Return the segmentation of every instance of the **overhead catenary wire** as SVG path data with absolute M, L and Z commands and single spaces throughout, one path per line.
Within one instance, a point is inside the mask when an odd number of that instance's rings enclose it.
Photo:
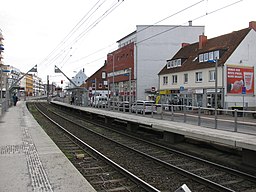
M 237 1 L 227 5 L 214 10 L 208 13 L 208 12 L 205 14 L 195 18 L 196 19 L 192 19 L 189 21 L 194 21 L 207 16 L 214 13 L 222 10 L 229 7 L 234 5 L 243 1 L 244 0 L 239 0 Z M 174 26 L 174 27 L 168 29 L 160 32 L 151 36 L 141 40 L 141 41 L 135 43 L 138 44 L 144 42 L 155 37 L 165 33 L 169 31 L 173 30 L 179 27 L 181 27 L 187 22 L 182 23 L 184 24 Z
M 50 59 L 53 54 L 64 44 L 65 44 L 66 41 L 77 31 L 88 18 L 86 18 L 93 9 L 98 5 L 101 0 L 98 0 L 92 7 L 79 21 L 71 30 L 64 38 L 50 53 L 40 64 L 44 63 L 45 62 L 49 59 Z
M 72 41 L 67 45 L 66 44 L 66 48 L 63 49 L 52 58 L 48 63 L 48 65 L 52 64 L 53 63 L 62 56 L 63 56 L 64 52 L 72 46 L 74 46 L 74 44 L 78 42 L 79 38 L 80 39 L 87 33 L 91 30 L 101 21 L 116 8 L 119 6 L 116 4 L 121 4 L 119 3 L 124 1 L 119 1 L 113 5 L 109 8 L 98 18 L 94 21 L 82 32 L 77 36 L 76 36 L 74 40 Z
M 222 10 L 239 3 L 243 1 L 244 0 L 239 0 L 237 1 L 236 1 L 227 5 L 214 10 L 210 12 L 206 11 L 206 13 L 191 20 L 192 21 L 194 21 L 200 19 L 209 15 L 217 12 Z M 135 42 L 138 44 L 153 38 L 157 36 L 172 30 L 176 29 L 176 28 L 184 26 L 185 23 L 188 23 L 186 22 L 182 23 L 184 24 L 174 26 L 174 27 L 168 29 L 149 37 L 144 39 L 139 42 Z M 92 63 L 100 59 L 97 59 L 91 62 L 86 63 L 87 65 Z M 158 22 L 156 22 L 156 24 L 160 23 L 160 21 L 164 21 L 166 19 L 162 19 Z M 146 29 L 144 27 L 143 29 L 138 31 L 139 32 L 143 31 L 144 30 Z M 149 25 L 151 26 L 147 27 L 148 28 L 153 26 L 155 25 Z M 203 1 L 199 1 L 197 4 L 202 2 Z M 187 10 L 187 8 L 186 8 L 182 10 Z M 172 14 L 173 16 L 177 14 Z M 165 18 L 171 18 L 169 17 L 171 16 L 167 17 Z M 190 7 L 193 5 L 189 6 Z M 180 12 L 179 10 L 178 12 Z

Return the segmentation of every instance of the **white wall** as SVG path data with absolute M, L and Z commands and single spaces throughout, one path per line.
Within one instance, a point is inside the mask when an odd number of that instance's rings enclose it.
M 148 26 L 143 25 L 139 25 L 137 28 L 136 46 L 135 63 L 135 75 L 137 82 L 137 99 L 145 99 L 145 89 L 149 89 L 152 87 L 158 87 L 158 74 L 165 65 L 166 64 L 166 60 L 172 58 L 175 53 L 181 48 L 181 43 L 193 43 L 198 42 L 198 38 L 204 31 L 204 26 L 184 26 L 180 27 L 174 26 L 153 26 L 144 30 L 142 29 Z M 156 37 L 149 38 L 153 36 Z M 159 35 L 159 33 L 163 33 Z
M 256 32 L 253 30 L 251 30 L 244 40 L 241 43 L 231 56 L 226 62 L 226 64 L 230 64 L 244 66 L 254 66 L 254 94 L 252 95 L 245 95 L 244 100 L 244 102 L 249 104 L 247 105 L 251 106 L 256 107 L 256 96 L 255 98 L 256 90 L 256 82 L 255 78 L 256 62 Z M 235 104 L 241 106 L 243 102 L 243 96 L 241 95 L 226 95 L 225 102 L 227 103 L 227 107 L 235 105 Z M 226 72 L 225 74 L 225 88 L 226 86 Z

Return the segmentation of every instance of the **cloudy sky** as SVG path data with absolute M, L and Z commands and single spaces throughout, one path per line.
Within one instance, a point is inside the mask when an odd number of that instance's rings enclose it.
M 65 74 L 71 78 L 75 73 L 84 68 L 86 76 L 90 76 L 104 64 L 107 53 L 117 49 L 116 41 L 127 35 L 135 30 L 137 25 L 150 25 L 154 24 L 167 25 L 188 25 L 188 21 L 192 20 L 194 25 L 201 25 L 205 26 L 205 34 L 210 38 L 244 28 L 248 27 L 249 21 L 256 20 L 256 16 L 254 11 L 256 3 L 254 0 L 157 0 L 92 0 L 0 0 L 0 28 L 4 37 L 4 63 L 20 69 L 21 71 L 26 72 L 37 64 L 38 66 L 38 74 L 45 82 L 48 74 L 50 77 L 50 82 L 54 81 L 60 83 L 61 78 L 67 81 L 62 75 L 54 73 L 54 65 L 58 66 Z

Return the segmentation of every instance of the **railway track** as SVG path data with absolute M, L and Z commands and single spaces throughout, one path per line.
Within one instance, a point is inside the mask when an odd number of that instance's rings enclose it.
M 57 118 L 61 118 L 63 116 L 69 116 L 69 119 L 59 121 L 64 124 L 70 124 L 67 122 L 79 122 L 77 126 L 81 135 L 86 135 L 87 137 L 82 139 L 92 144 L 96 148 L 113 160 L 124 167 L 128 169 L 136 175 L 157 188 L 162 191 L 174 191 L 185 182 L 192 191 L 256 191 L 255 177 L 249 175 L 226 167 L 217 165 L 195 157 L 190 156 L 180 152 L 168 149 L 168 148 L 117 132 L 98 126 L 89 125 L 89 123 L 66 114 L 62 112 L 58 112 L 59 114 L 50 112 Z M 89 132 L 83 128 L 81 133 L 81 127 L 86 127 L 92 130 Z M 91 140 L 101 141 L 95 143 Z M 48 112 L 51 107 L 47 106 Z
M 156 189 L 118 165 L 109 159 L 98 151 L 81 140 L 63 127 L 51 118 L 44 112 L 48 110 L 41 107 L 34 107 L 41 113 L 34 115 L 39 122 L 39 123 L 44 125 L 44 129 L 46 132 L 63 152 L 81 173 L 95 189 L 97 191 L 136 191 L 140 192 L 149 191 L 159 191 Z M 29 106 L 30 111 L 35 109 L 33 106 Z

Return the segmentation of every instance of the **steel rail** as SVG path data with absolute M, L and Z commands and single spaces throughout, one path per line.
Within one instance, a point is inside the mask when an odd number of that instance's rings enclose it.
M 88 148 L 110 164 L 125 175 L 138 185 L 140 186 L 147 191 L 152 192 L 159 192 L 161 191 L 157 189 L 143 180 L 138 177 L 127 170 L 110 159 L 103 154 L 98 151 L 91 146 L 86 143 L 76 136 L 67 130 L 48 116 L 36 106 L 37 110 L 49 120 L 73 138 L 77 140 L 80 143 Z M 75 124 L 77 124 L 71 121 L 69 121 Z M 54 113 L 57 115 L 59 115 L 55 113 L 56 112 L 52 112 Z M 69 119 L 63 118 L 67 120 Z

